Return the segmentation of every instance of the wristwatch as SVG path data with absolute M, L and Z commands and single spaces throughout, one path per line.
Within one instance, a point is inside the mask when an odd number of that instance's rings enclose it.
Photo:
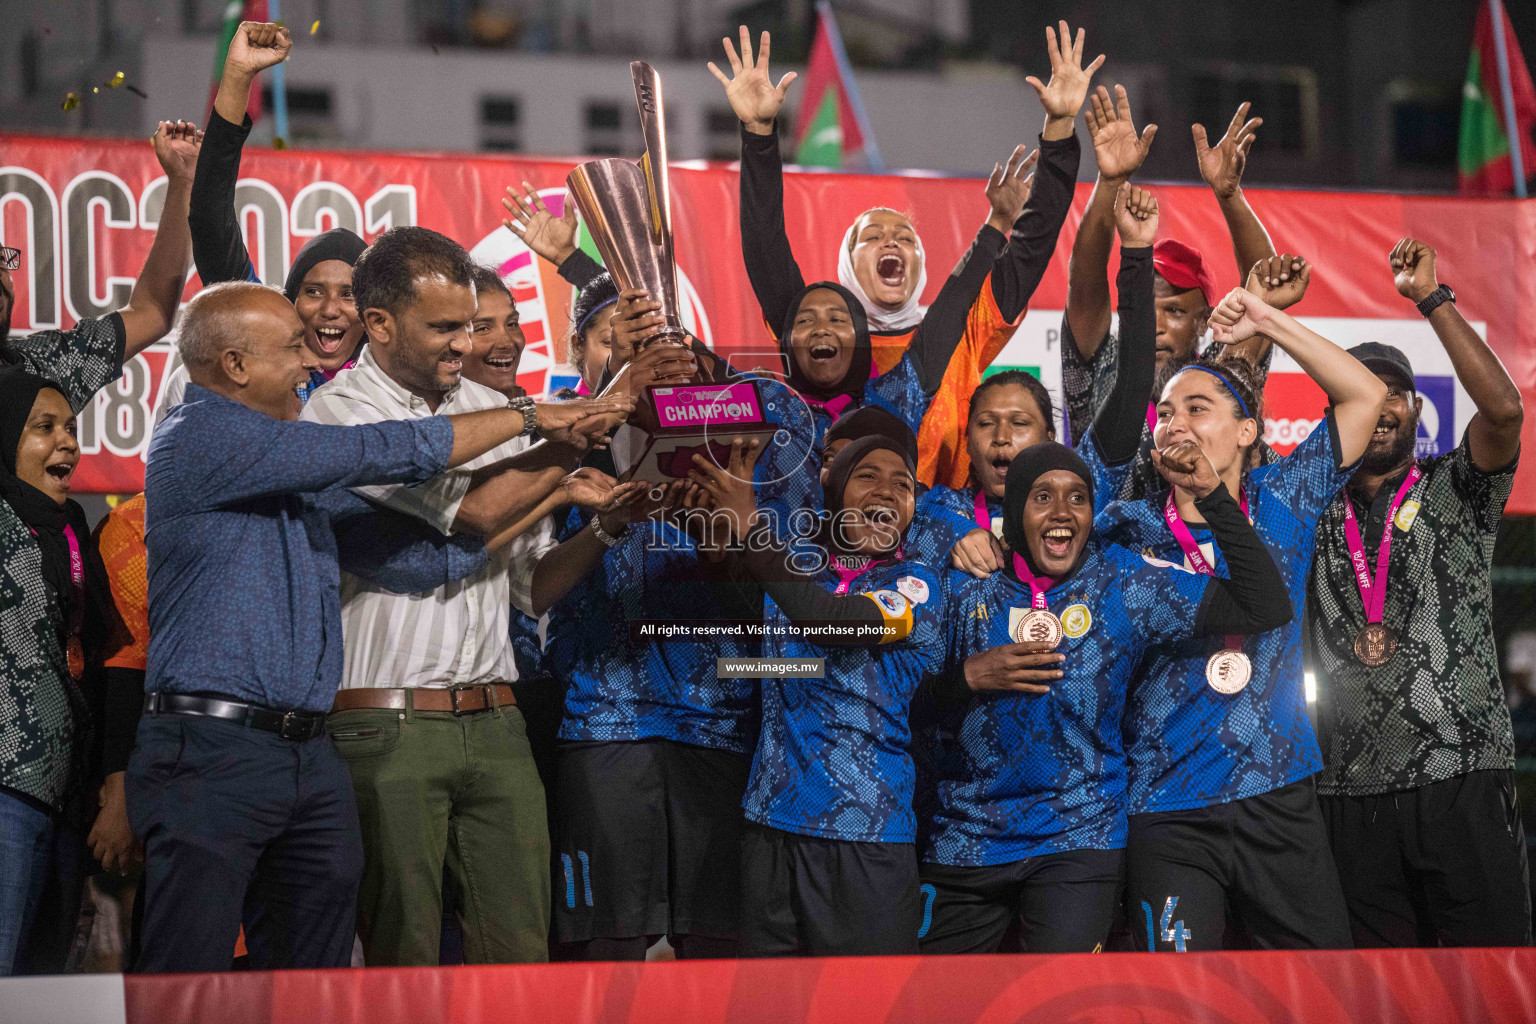
M 531 398 L 525 395 L 512 398 L 508 400 L 508 407 L 521 413 L 524 419 L 524 426 L 519 436 L 526 437 L 535 433 L 538 427 L 536 402 Z
M 623 535 L 627 532 L 627 528 L 616 537 L 604 530 L 600 521 L 600 516 L 594 514 L 589 521 L 589 525 L 592 532 L 607 548 L 611 548 L 618 544 Z
M 1416 304 L 1419 312 L 1426 318 L 1443 303 L 1448 301 L 1453 303 L 1456 301 L 1454 292 L 1447 284 L 1441 284 L 1432 292 Z

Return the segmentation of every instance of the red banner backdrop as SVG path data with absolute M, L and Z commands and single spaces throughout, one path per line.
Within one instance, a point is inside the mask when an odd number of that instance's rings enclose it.
M 518 1021 L 693 1024 L 929 1024 L 1130 1024 L 1365 1024 L 1523 1024 L 1536 1018 L 1536 950 L 1484 949 L 1282 953 L 1131 954 L 736 961 L 356 970 L 125 978 L 128 1024 L 300 1024 L 365 1020 L 375 1024 Z
M 1488 338 L 1522 389 L 1528 407 L 1536 406 L 1536 272 L 1536 202 L 1255 189 L 1248 196 L 1281 250 L 1305 255 L 1315 266 L 1310 292 L 1295 313 L 1342 345 L 1379 339 L 1399 345 L 1412 358 L 1426 406 L 1419 437 L 1421 453 L 1453 448 L 1474 410 L 1430 328 L 1395 290 L 1385 256 L 1397 239 L 1410 234 L 1438 248 L 1441 279 L 1457 288 L 1460 307 Z M 558 208 L 569 161 L 347 152 L 278 152 L 252 149 L 245 157 L 238 201 L 254 261 L 264 281 L 282 282 L 290 258 L 309 236 L 341 224 L 370 238 L 393 224 L 419 223 L 453 236 L 503 273 L 517 296 L 529 342 L 523 383 L 537 394 L 574 376 L 563 364 L 569 288 L 500 225 L 502 188 L 527 179 Z M 13 332 L 70 324 L 121 306 L 147 252 L 164 194 L 164 181 L 147 143 L 69 140 L 0 135 L 0 239 L 23 248 Z M 982 182 L 973 180 L 806 173 L 787 176 L 787 224 L 807 279 L 835 277 L 836 248 L 853 217 L 873 204 L 912 212 L 931 264 L 929 301 L 987 213 Z M 766 338 L 740 259 L 736 175 L 730 167 L 680 164 L 672 171 L 678 258 L 686 300 L 685 321 L 722 352 L 761 347 Z M 140 489 L 150 418 L 173 347 L 165 341 L 138 358 L 81 420 L 85 459 L 75 481 L 81 491 L 131 492 Z M 1059 388 L 1059 324 L 1065 298 L 1068 245 L 1088 194 L 1082 185 L 1061 246 L 1001 364 L 1035 369 L 1053 391 Z M 1162 233 L 1203 248 L 1226 288 L 1238 281 L 1222 216 L 1204 187 L 1161 187 Z M 1281 354 L 1267 390 L 1266 437 L 1283 452 L 1305 437 L 1321 416 L 1322 393 Z M 1510 511 L 1536 514 L 1536 460 L 1526 459 L 1517 478 Z M 1527 451 L 1536 440 L 1536 415 L 1524 427 Z

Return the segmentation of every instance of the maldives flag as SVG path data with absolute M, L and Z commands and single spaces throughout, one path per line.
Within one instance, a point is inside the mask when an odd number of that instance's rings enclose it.
M 881 170 L 881 161 L 828 0 L 818 0 L 818 25 L 805 74 L 803 98 L 799 112 L 795 162 L 802 165 L 838 168 L 858 163 L 873 171 Z M 862 152 L 862 161 L 854 158 Z
M 1512 135 L 1520 140 L 1523 174 L 1528 178 L 1536 171 L 1536 145 L 1531 138 L 1536 122 L 1536 92 L 1506 11 L 1499 5 L 1503 47 L 1506 52 L 1514 118 L 1507 118 L 1499 75 L 1498 50 L 1491 0 L 1480 5 L 1464 88 L 1458 154 L 1459 190 L 1464 193 L 1507 195 L 1515 189 L 1510 139 Z M 1512 120 L 1514 132 L 1507 130 Z

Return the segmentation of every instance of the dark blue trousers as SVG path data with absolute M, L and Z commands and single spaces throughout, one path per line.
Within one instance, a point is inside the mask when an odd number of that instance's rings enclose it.
M 252 969 L 344 967 L 350 965 L 356 922 L 356 900 L 364 860 L 351 775 L 328 734 L 301 743 L 211 717 L 145 714 L 124 779 L 130 822 L 146 848 L 146 881 L 142 949 L 136 969 L 148 973 L 228 971 L 242 923 Z

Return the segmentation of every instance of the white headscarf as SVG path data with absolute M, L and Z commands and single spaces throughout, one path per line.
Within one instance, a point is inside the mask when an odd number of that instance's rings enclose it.
M 873 332 L 897 333 L 914 329 L 922 321 L 927 309 L 918 303 L 926 285 L 927 276 L 925 255 L 920 237 L 914 232 L 918 271 L 917 283 L 906 303 L 894 311 L 889 311 L 873 302 L 865 292 L 855 273 L 851 251 L 854 240 L 854 232 L 863 214 L 847 230 L 838 254 L 838 281 L 859 299 L 866 312 L 869 329 Z

